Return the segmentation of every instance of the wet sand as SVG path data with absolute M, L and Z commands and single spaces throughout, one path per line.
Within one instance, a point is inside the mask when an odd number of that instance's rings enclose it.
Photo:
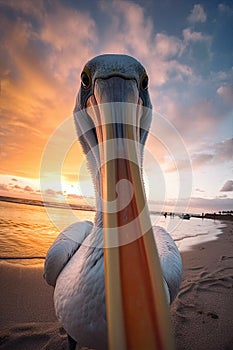
M 194 246 L 192 250 L 182 253 L 183 265 L 183 279 L 179 294 L 171 307 L 171 317 L 177 350 L 233 350 L 233 222 L 225 222 L 226 226 L 222 231 L 217 240 Z M 52 288 L 47 285 L 42 276 L 42 268 L 32 268 L 1 262 L 0 267 L 0 350 L 66 350 L 66 334 L 57 321 L 54 313 L 52 296 L 53 292 Z

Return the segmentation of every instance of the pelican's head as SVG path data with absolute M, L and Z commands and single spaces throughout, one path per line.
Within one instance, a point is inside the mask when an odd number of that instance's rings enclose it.
M 134 58 L 126 55 L 108 54 L 98 56 L 87 62 L 81 74 L 81 86 L 77 98 L 74 112 L 75 116 L 75 120 L 81 144 L 86 154 L 92 149 L 95 143 L 100 143 L 103 139 L 99 139 L 97 130 L 100 126 L 113 125 L 118 126 L 118 130 L 113 130 L 115 137 L 122 137 L 123 135 L 119 130 L 119 125 L 133 124 L 139 128 L 140 132 L 138 141 L 144 146 L 151 122 L 151 105 L 148 88 L 148 76 L 144 67 Z M 122 109 L 130 104 L 144 106 L 141 110 L 140 118 L 136 119 L 136 115 L 129 121 L 129 115 L 121 118 L 122 113 L 113 113 L 110 120 L 110 116 L 104 116 L 104 111 L 100 120 L 96 115 L 97 107 L 94 111 L 89 107 L 104 105 L 107 107 L 115 108 Z M 85 119 L 80 111 L 86 111 Z
M 159 261 L 153 235 L 145 194 L 141 171 L 143 149 L 151 122 L 152 111 L 148 88 L 148 76 L 144 67 L 134 58 L 124 55 L 101 55 L 87 62 L 81 74 L 81 84 L 76 103 L 74 114 L 79 140 L 87 157 L 95 184 L 97 197 L 97 211 L 101 213 L 104 238 L 104 254 L 106 299 L 109 341 L 110 349 L 172 349 L 167 332 L 167 316 L 166 301 L 161 274 Z
M 144 106 L 151 108 L 151 104 L 148 91 L 148 76 L 144 67 L 137 60 L 130 56 L 114 54 L 105 54 L 96 57 L 87 62 L 81 74 L 81 85 L 79 95 L 78 95 L 76 108 L 83 109 L 87 107 L 87 101 L 89 97 L 95 93 L 95 86 L 99 80 L 115 78 L 123 79 L 121 81 L 130 81 L 136 85 L 137 95 L 133 99 L 133 103 L 135 99 L 139 100 L 139 96 L 142 101 Z M 113 101 L 112 102 L 132 102 L 131 98 L 118 90 L 114 92 L 111 97 Z M 102 101 L 102 103 L 109 102 L 109 101 Z M 114 83 L 109 82 L 110 86 Z

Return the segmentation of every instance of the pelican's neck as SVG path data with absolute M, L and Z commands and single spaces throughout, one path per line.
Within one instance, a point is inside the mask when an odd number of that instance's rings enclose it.
M 103 187 L 101 175 L 100 171 L 97 170 L 100 169 L 100 159 L 99 161 L 100 156 L 95 154 L 89 153 L 89 155 L 87 158 L 88 163 L 88 167 L 92 176 L 92 180 L 94 185 L 95 196 L 95 200 L 96 214 L 94 220 L 94 225 L 99 228 L 103 228 L 103 202 L 102 193 Z M 143 163 L 143 153 L 144 145 L 142 144 L 141 143 L 140 150 L 138 153 L 139 157 L 138 163 L 140 166 L 140 173 L 142 179 L 143 177 L 142 165 Z M 145 193 L 144 182 L 142 181 L 143 192 Z
M 101 176 L 98 172 L 98 176 L 92 176 L 93 181 L 94 185 L 95 193 L 96 209 L 96 213 L 94 221 L 94 225 L 98 228 L 102 228 L 103 226 L 103 207 L 101 189 Z M 92 174 L 96 172 L 91 170 L 91 171 Z M 98 170 L 99 169 L 99 165 L 97 165 Z M 90 168 L 91 169 L 91 165 Z

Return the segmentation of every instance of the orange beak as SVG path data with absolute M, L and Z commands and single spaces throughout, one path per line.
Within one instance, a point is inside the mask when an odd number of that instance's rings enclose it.
M 101 163 L 102 201 L 104 244 L 105 283 L 109 346 L 111 350 L 147 349 L 154 350 L 174 349 L 170 326 L 168 307 L 165 294 L 159 259 L 155 243 L 148 209 L 145 194 L 141 171 L 142 147 L 140 143 L 140 122 L 143 109 L 141 105 L 136 81 L 117 77 L 107 79 L 97 79 L 95 83 L 94 95 L 89 98 L 88 103 L 96 129 Z

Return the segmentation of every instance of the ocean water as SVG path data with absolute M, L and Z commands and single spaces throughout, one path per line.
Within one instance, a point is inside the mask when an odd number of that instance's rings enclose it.
M 79 220 L 93 220 L 95 213 L 91 211 L 82 211 L 80 210 L 70 211 L 66 209 L 50 208 L 47 210 L 43 207 L 5 202 L 0 202 L 0 210 L 1 214 L 0 221 L 0 263 L 7 262 L 7 263 L 29 265 L 42 265 L 47 251 L 61 230 L 73 222 Z M 171 235 L 175 241 L 180 251 L 192 249 L 192 245 L 211 240 L 216 239 L 217 235 L 221 233 L 221 228 L 225 225 L 220 222 L 208 219 L 195 218 L 193 217 L 189 220 L 183 220 L 176 216 L 174 218 L 169 216 L 165 217 L 161 215 L 151 215 L 152 224 L 164 227 Z

